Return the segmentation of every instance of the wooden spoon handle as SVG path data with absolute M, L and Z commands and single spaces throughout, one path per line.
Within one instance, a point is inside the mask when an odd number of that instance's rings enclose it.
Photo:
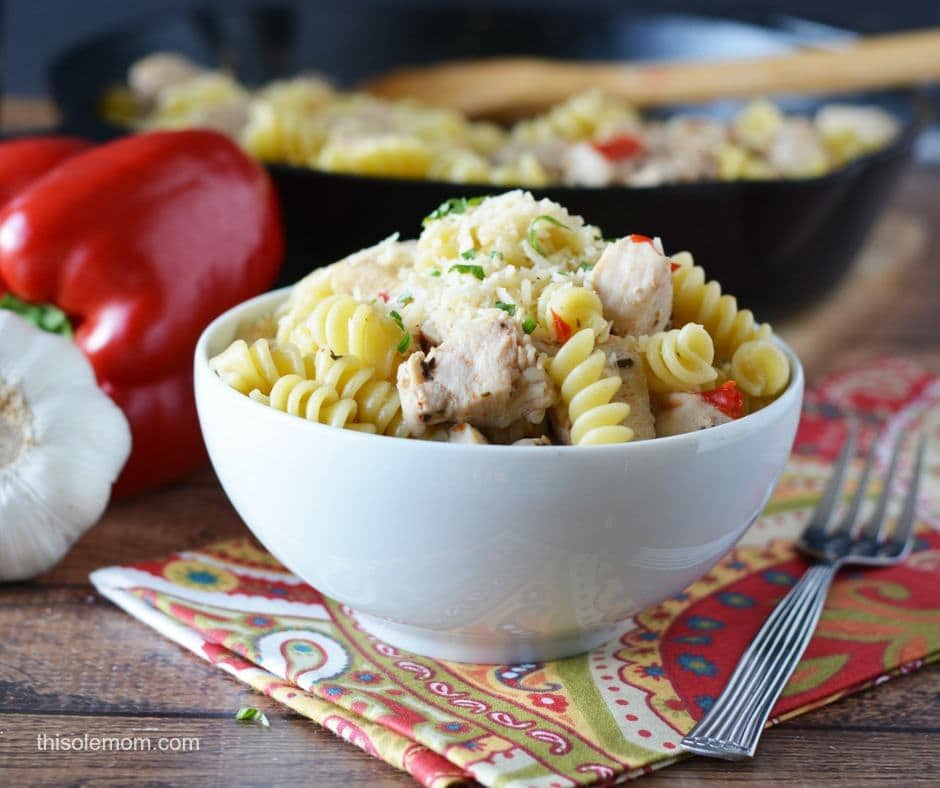
M 531 58 L 501 58 L 448 62 L 434 66 L 399 70 L 379 77 L 364 85 L 370 92 L 389 98 L 413 97 L 435 105 L 452 107 L 472 116 L 516 116 L 542 110 L 577 93 L 595 87 L 638 106 L 702 102 L 721 97 L 751 96 L 784 92 L 821 93 L 896 87 L 940 79 L 940 27 L 915 32 L 884 35 L 837 43 L 826 49 L 802 50 L 776 57 L 708 62 L 678 62 L 659 64 L 594 63 Z

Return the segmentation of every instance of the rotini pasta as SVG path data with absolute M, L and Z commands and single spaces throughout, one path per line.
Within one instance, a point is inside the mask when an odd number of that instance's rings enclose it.
M 610 402 L 621 385 L 621 378 L 614 376 L 602 378 L 606 360 L 605 353 L 595 349 L 595 333 L 588 327 L 573 335 L 561 348 L 548 366 L 548 372 L 552 380 L 560 387 L 561 399 L 567 405 L 571 426 L 571 442 L 575 445 L 588 445 L 629 442 L 633 437 L 633 431 L 622 424 L 629 415 L 630 407 L 624 402 Z
M 661 393 L 672 391 L 697 391 L 703 386 L 715 380 L 718 374 L 712 365 L 714 358 L 713 342 L 708 332 L 700 324 L 690 323 L 679 329 L 675 329 L 640 338 L 639 343 L 647 376 L 647 381 L 650 391 Z
M 374 370 L 365 366 L 354 356 L 334 357 L 328 349 L 320 348 L 313 358 L 315 380 L 322 385 L 330 386 L 337 391 L 340 397 L 355 400 L 359 408 L 360 422 L 374 425 L 378 433 L 406 437 L 408 432 L 403 423 L 399 395 L 395 385 L 387 381 L 375 380 Z
M 695 264 L 691 254 L 687 252 L 681 252 L 671 257 L 678 267 L 673 271 L 673 324 L 678 327 L 690 323 L 698 323 L 704 326 L 712 338 L 718 359 L 730 359 L 736 349 L 744 342 L 756 339 L 768 339 L 772 333 L 769 324 L 757 324 L 751 311 L 738 309 L 736 300 L 732 295 L 722 294 L 720 284 L 715 280 L 707 281 L 704 270 Z
M 224 351 L 210 360 L 210 366 L 228 385 L 246 395 L 255 389 L 264 394 L 268 394 L 276 381 L 281 377 L 288 374 L 305 375 L 304 361 L 298 349 L 290 343 L 276 344 L 262 337 L 249 346 L 243 339 L 237 339 Z
M 790 374 L 789 363 L 784 353 L 771 341 L 762 339 L 745 342 L 738 347 L 731 360 L 731 376 L 742 391 L 753 397 L 763 398 L 778 395 L 788 383 Z
M 335 389 L 295 374 L 288 374 L 278 379 L 271 388 L 269 396 L 255 389 L 248 395 L 256 401 L 283 412 L 312 421 L 336 427 L 344 427 L 354 422 L 359 407 L 355 400 L 339 397 Z
M 601 340 L 610 328 L 603 316 L 603 309 L 600 298 L 594 290 L 567 282 L 549 284 L 542 292 L 538 300 L 538 317 L 540 325 L 549 337 L 556 341 L 564 341 L 572 334 L 584 328 L 591 328 Z
M 331 295 L 322 299 L 314 306 L 305 320 L 285 332 L 288 339 L 304 353 L 311 353 L 320 348 L 325 348 L 338 356 L 353 355 L 365 365 L 373 368 L 379 377 L 388 378 L 394 371 L 398 354 L 397 349 L 402 342 L 403 332 L 394 321 L 379 311 L 374 305 L 360 303 L 350 296 L 340 295 Z

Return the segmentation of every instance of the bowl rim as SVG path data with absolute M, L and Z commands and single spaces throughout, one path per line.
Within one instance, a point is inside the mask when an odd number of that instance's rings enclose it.
M 194 356 L 195 381 L 208 379 L 215 396 L 229 397 L 234 406 L 246 408 L 244 418 L 252 418 L 251 414 L 288 420 L 299 430 L 308 430 L 310 435 L 325 437 L 324 430 L 337 439 L 346 439 L 372 442 L 379 438 L 396 442 L 385 445 L 404 448 L 403 443 L 412 447 L 423 446 L 429 451 L 492 453 L 512 449 L 515 457 L 521 452 L 537 456 L 555 455 L 550 449 L 568 452 L 574 450 L 587 456 L 600 452 L 638 452 L 641 446 L 678 446 L 685 443 L 690 451 L 697 449 L 702 436 L 707 435 L 709 440 L 731 442 L 780 419 L 796 403 L 800 409 L 805 381 L 803 368 L 797 355 L 782 339 L 774 334 L 773 341 L 787 355 L 792 370 L 787 386 L 773 402 L 761 409 L 738 419 L 703 430 L 624 443 L 590 446 L 555 444 L 548 446 L 519 446 L 499 444 L 460 444 L 364 433 L 313 422 L 273 409 L 253 400 L 224 383 L 210 368 L 209 346 L 222 331 L 233 330 L 244 324 L 249 313 L 272 311 L 288 296 L 293 285 L 258 295 L 232 307 L 214 319 L 202 332 L 197 343 Z M 197 388 L 197 407 L 199 403 L 198 383 Z

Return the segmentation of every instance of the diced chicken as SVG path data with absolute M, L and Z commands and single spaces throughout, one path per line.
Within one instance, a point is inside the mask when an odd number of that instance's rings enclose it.
M 729 422 L 730 418 L 697 394 L 676 392 L 663 397 L 657 406 L 655 425 L 657 436 L 662 437 L 696 431 Z
M 506 427 L 521 418 L 539 422 L 555 397 L 552 385 L 533 348 L 524 342 L 518 325 L 506 317 L 488 315 L 459 323 L 444 341 L 426 354 L 422 351 L 414 352 L 398 369 L 398 385 L 405 423 L 419 435 L 427 426 L 443 422 L 466 422 L 478 427 Z
M 148 105 L 154 101 L 160 92 L 166 88 L 180 84 L 204 73 L 204 69 L 186 58 L 174 53 L 157 52 L 134 62 L 128 73 L 128 83 L 137 100 L 144 105 Z
M 591 281 L 602 303 L 605 316 L 613 320 L 613 333 L 622 336 L 652 334 L 665 328 L 670 320 L 673 294 L 671 261 L 664 255 L 659 241 L 635 240 L 629 235 L 608 246 L 593 269 Z
M 601 187 L 606 186 L 613 182 L 615 175 L 615 167 L 603 154 L 590 144 L 582 142 L 568 147 L 561 159 L 563 176 L 563 182 L 567 185 L 572 185 L 592 187 Z
M 648 389 L 643 365 L 634 338 L 611 337 L 597 347 L 607 355 L 607 362 L 603 374 L 604 378 L 614 376 L 621 378 L 622 384 L 613 397 L 611 402 L 624 402 L 630 406 L 630 412 L 623 424 L 634 431 L 634 440 L 647 440 L 656 436 Z M 567 406 L 562 403 L 556 403 L 549 413 L 554 432 L 558 439 L 565 444 L 571 444 L 570 434 L 571 424 Z
M 519 446 L 548 446 L 553 445 L 551 440 L 546 436 L 542 436 L 537 438 L 525 438 L 514 442 L 512 445 Z
M 809 177 L 821 174 L 828 169 L 828 155 L 820 137 L 811 123 L 806 118 L 793 118 L 785 121 L 779 131 L 768 156 L 769 163 L 776 170 L 785 175 L 792 177 Z
M 452 443 L 470 445 L 484 445 L 489 443 L 486 437 L 478 430 L 469 424 L 465 423 L 460 423 L 453 426 L 449 429 L 449 433 L 448 442 Z

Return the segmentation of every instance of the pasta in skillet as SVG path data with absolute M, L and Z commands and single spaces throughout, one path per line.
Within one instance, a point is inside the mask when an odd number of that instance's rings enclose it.
M 551 443 L 583 446 L 644 440 L 723 424 L 769 405 L 788 386 L 791 365 L 767 324 L 760 324 L 683 252 L 668 257 L 660 240 L 637 234 L 607 241 L 599 230 L 555 203 L 518 190 L 483 199 L 451 199 L 430 213 L 416 242 L 391 238 L 314 272 L 296 285 L 279 309 L 246 329 L 255 341 L 236 340 L 210 362 L 222 381 L 257 402 L 310 421 L 389 436 L 473 444 L 485 442 L 539 446 Z

